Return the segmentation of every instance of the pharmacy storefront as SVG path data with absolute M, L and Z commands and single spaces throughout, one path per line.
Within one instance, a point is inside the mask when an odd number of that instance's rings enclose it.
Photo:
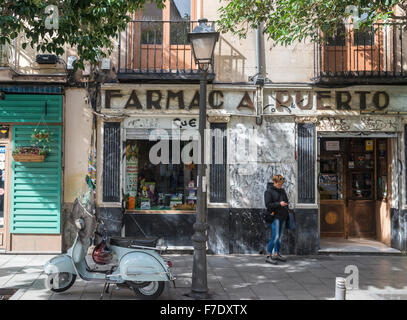
M 115 84 L 102 87 L 102 105 L 98 119 L 98 176 L 97 199 L 99 214 L 108 221 L 107 225 L 111 233 L 128 237 L 146 235 L 163 237 L 169 246 L 179 248 L 192 247 L 193 225 L 196 219 L 197 187 L 197 152 L 200 142 L 198 133 L 199 121 L 199 85 L 164 85 L 160 86 Z M 253 107 L 253 88 L 223 88 L 208 86 L 207 108 L 208 112 L 207 129 L 221 133 L 226 131 L 231 111 L 238 107 L 248 109 Z M 227 186 L 226 141 L 222 135 L 221 142 L 216 145 L 224 156 L 218 165 L 208 166 L 208 208 L 212 205 L 228 208 Z M 208 159 L 214 155 L 211 151 L 212 138 L 209 133 L 206 151 Z
M 209 85 L 207 101 L 207 126 L 211 133 L 207 139 L 206 154 L 211 160 L 222 160 L 207 166 L 207 193 L 208 249 L 214 253 L 257 253 L 263 250 L 270 236 L 270 229 L 260 217 L 265 209 L 264 193 L 274 174 L 282 174 L 286 179 L 285 187 L 296 218 L 296 229 L 285 232 L 282 251 L 291 254 L 318 254 L 321 238 L 332 237 L 347 239 L 354 237 L 374 239 L 399 250 L 405 250 L 406 211 L 405 172 L 405 127 L 407 121 L 404 103 L 406 94 L 403 87 L 349 87 L 345 90 L 309 87 L 296 87 L 286 88 L 269 85 L 264 87 Z M 108 223 L 109 233 L 128 237 L 145 235 L 163 237 L 169 246 L 192 248 L 193 225 L 196 217 L 197 170 L 193 151 L 199 123 L 199 86 L 163 85 L 159 87 L 152 85 L 109 84 L 102 87 L 102 103 L 98 119 L 97 202 L 99 213 Z M 231 157 L 237 155 L 251 155 L 249 163 L 232 162 Z

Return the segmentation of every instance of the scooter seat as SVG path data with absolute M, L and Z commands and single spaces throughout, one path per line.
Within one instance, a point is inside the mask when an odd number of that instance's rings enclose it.
M 122 247 L 126 247 L 128 248 L 134 246 L 155 247 L 159 238 L 158 237 L 144 238 L 121 237 L 120 237 L 111 237 L 110 240 L 110 244 L 113 245 Z

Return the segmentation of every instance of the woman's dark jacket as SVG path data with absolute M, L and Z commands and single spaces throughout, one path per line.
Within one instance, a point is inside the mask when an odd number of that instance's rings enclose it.
M 280 202 L 283 201 L 288 204 L 288 198 L 286 193 L 283 188 L 279 189 L 275 187 L 273 183 L 267 183 L 267 189 L 264 196 L 265 198 L 265 205 L 267 209 L 270 213 L 274 211 L 275 213 L 275 217 L 281 221 L 283 221 L 287 219 L 289 213 L 288 206 L 284 207 L 281 206 Z

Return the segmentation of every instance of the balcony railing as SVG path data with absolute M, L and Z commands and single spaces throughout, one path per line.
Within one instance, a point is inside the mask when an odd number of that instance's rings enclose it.
M 376 24 L 369 28 L 354 30 L 352 25 L 344 25 L 342 30 L 338 30 L 337 36 L 320 42 L 315 44 L 314 55 L 314 76 L 313 80 L 317 83 L 390 83 L 407 81 L 407 40 L 403 25 L 399 24 Z
M 118 49 L 119 53 L 118 60 L 118 79 L 123 81 L 136 80 L 190 80 L 199 79 L 199 73 L 198 66 L 195 64 L 191 47 L 187 37 L 189 32 L 193 30 L 198 23 L 197 21 L 156 21 L 137 20 L 129 23 L 125 31 L 121 32 L 119 39 Z M 209 70 L 209 80 L 213 79 L 213 71 Z

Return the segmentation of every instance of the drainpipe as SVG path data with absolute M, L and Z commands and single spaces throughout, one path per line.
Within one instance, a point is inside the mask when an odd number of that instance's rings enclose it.
M 255 37 L 256 59 L 256 68 L 257 72 L 254 76 L 249 78 L 249 81 L 253 81 L 256 86 L 257 103 L 257 107 L 256 124 L 261 126 L 262 122 L 262 118 L 263 98 L 263 88 L 265 80 L 264 77 L 264 68 L 261 61 L 262 53 L 262 29 L 260 23 L 256 29 Z
M 256 34 L 255 38 L 256 42 L 256 65 L 257 73 L 253 78 L 254 83 L 257 85 L 263 86 L 264 84 L 264 68 L 261 61 L 262 47 L 262 40 L 261 42 L 262 36 L 262 28 L 260 23 L 256 30 Z

